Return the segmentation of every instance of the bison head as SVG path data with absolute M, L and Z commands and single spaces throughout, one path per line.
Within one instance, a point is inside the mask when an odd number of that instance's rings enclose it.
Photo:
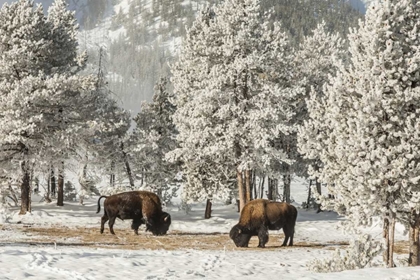
M 244 232 L 244 229 L 239 226 L 240 225 L 235 225 L 231 230 L 229 234 L 230 237 L 234 242 L 237 247 L 248 247 L 249 242 L 252 236 L 252 234 Z
M 152 225 L 148 225 L 147 228 L 147 230 L 152 232 L 152 234 L 157 236 L 161 235 L 165 235 L 167 232 L 171 223 L 171 218 L 170 214 L 166 212 L 162 212 L 162 214 L 158 222 Z

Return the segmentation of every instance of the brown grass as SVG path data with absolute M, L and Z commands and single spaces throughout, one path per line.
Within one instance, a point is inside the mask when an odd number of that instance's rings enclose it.
M 283 234 L 274 234 L 270 233 L 270 238 L 265 249 L 258 248 L 258 237 L 252 237 L 248 248 L 237 248 L 226 233 L 190 233 L 171 230 L 167 235 L 161 236 L 154 236 L 148 232 L 140 231 L 145 228 L 140 228 L 139 235 L 135 235 L 131 229 L 115 228 L 116 235 L 111 235 L 106 227 L 104 234 L 100 234 L 99 228 L 85 227 L 70 228 L 61 226 L 43 227 L 38 227 L 35 225 L 21 225 L 14 228 L 25 233 L 30 238 L 16 242 L 9 242 L 16 244 L 44 245 L 71 246 L 79 246 L 101 248 L 128 249 L 135 250 L 145 249 L 156 250 L 183 250 L 187 249 L 206 250 L 276 250 L 296 248 L 321 249 L 333 250 L 338 247 L 343 248 L 347 246 L 348 242 L 333 242 L 327 243 L 307 242 L 295 240 L 294 247 L 280 247 L 284 237 Z M 397 254 L 408 254 L 408 242 L 400 241 L 395 243 L 394 252 Z
M 250 242 L 249 248 L 237 248 L 226 233 L 191 233 L 175 231 L 169 231 L 167 235 L 161 236 L 153 236 L 150 232 L 139 231 L 139 235 L 135 235 L 131 229 L 115 228 L 116 235 L 111 235 L 106 227 L 104 234 L 100 234 L 99 228 L 84 227 L 72 228 L 55 226 L 49 227 L 38 227 L 35 225 L 20 225 L 14 229 L 19 230 L 25 233 L 31 238 L 12 243 L 38 245 L 49 245 L 54 244 L 58 246 L 80 246 L 100 248 L 130 249 L 135 250 L 143 249 L 160 250 L 176 250 L 185 249 L 208 250 L 275 250 L 291 248 L 280 246 L 284 238 L 282 234 L 270 234 L 270 239 L 265 249 L 258 248 L 258 237 L 253 237 Z M 344 246 L 349 244 L 340 242 L 324 244 L 318 243 L 300 242 L 296 240 L 293 248 L 335 249 L 338 246 Z

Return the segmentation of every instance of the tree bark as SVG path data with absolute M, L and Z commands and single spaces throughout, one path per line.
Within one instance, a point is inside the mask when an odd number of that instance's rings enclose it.
M 393 262 L 394 244 L 395 226 L 396 221 L 395 217 L 392 217 L 389 227 L 389 250 L 388 267 L 390 268 L 395 267 L 394 260 Z
M 268 184 L 267 199 L 269 200 L 273 200 L 273 179 L 269 178 L 268 179 Z
M 388 265 L 389 259 L 389 218 L 387 217 L 385 217 L 383 223 L 383 236 L 385 243 L 385 249 L 383 253 L 383 260 L 386 265 Z
M 115 187 L 115 162 L 113 161 L 111 161 L 110 176 L 110 185 L 111 187 Z
M 211 212 L 212 204 L 211 199 L 207 199 L 206 207 L 205 212 L 204 218 L 207 219 L 211 218 L 211 214 L 212 210 Z
M 419 238 L 420 218 L 420 214 L 419 214 L 413 209 L 411 212 L 410 224 L 409 235 L 409 257 L 408 262 L 409 266 L 419 266 L 420 264 L 420 251 Z
M 264 174 L 261 180 L 260 195 L 261 200 L 264 196 L 264 186 L 265 180 L 265 176 Z
M 245 190 L 244 187 L 243 176 L 242 171 L 240 171 L 237 167 L 237 181 L 239 200 L 239 212 L 241 212 L 246 202 Z
M 321 189 L 321 184 L 317 177 L 316 177 L 315 181 L 317 193 L 320 195 L 322 194 Z M 316 204 L 317 206 L 317 213 L 322 212 L 321 206 L 322 205 L 318 203 Z
M 309 209 L 311 200 L 312 192 L 311 190 L 312 186 L 312 180 L 309 180 L 309 185 L 308 192 L 307 201 L 306 208 Z
M 87 170 L 88 164 L 87 165 L 88 159 L 87 153 L 85 157 L 86 161 L 86 162 L 83 167 L 82 176 L 82 180 L 80 181 L 79 179 L 79 183 L 81 188 L 79 194 L 79 203 L 80 205 L 84 205 L 84 198 L 85 192 L 87 192 L 90 187 L 90 182 L 88 182 L 87 174 Z
M 291 179 L 290 174 L 285 174 L 287 175 L 283 175 L 283 182 L 284 186 L 283 191 L 283 201 L 284 201 L 288 203 L 292 202 L 291 201 L 290 196 L 290 191 Z
M 256 182 L 256 176 L 257 178 L 256 174 L 255 169 L 252 173 L 252 183 L 253 195 L 253 199 L 257 199 L 258 197 L 258 192 Z
M 120 146 L 123 157 L 124 165 L 125 163 L 126 170 L 130 185 L 131 189 L 134 189 L 134 179 L 133 177 L 131 168 L 128 160 L 128 156 L 124 149 L 124 145 L 122 142 Z
M 28 212 L 32 212 L 31 211 L 30 203 L 31 205 L 30 196 L 30 173 L 28 169 L 29 165 L 25 157 L 25 159 L 21 164 L 22 177 L 21 188 L 21 204 L 20 215 L 24 215 Z
M 245 179 L 246 195 L 246 203 L 250 202 L 252 197 L 251 194 L 251 177 L 250 175 L 251 171 L 249 170 L 245 170 Z
M 56 194 L 56 180 L 54 172 L 54 169 L 52 165 L 51 167 L 51 176 L 50 174 L 51 182 L 51 194 L 54 198 Z
M 61 162 L 59 167 L 58 170 L 58 181 L 57 198 L 57 206 L 64 206 L 64 162 Z

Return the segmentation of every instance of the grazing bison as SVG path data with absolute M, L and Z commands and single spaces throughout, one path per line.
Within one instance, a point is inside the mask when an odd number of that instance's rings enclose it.
M 114 234 L 113 226 L 117 217 L 122 220 L 127 219 L 132 219 L 132 224 L 131 228 L 134 230 L 135 234 L 138 234 L 138 229 L 141 224 L 146 224 L 146 231 L 151 231 L 153 235 L 164 235 L 168 230 L 171 223 L 171 218 L 169 214 L 162 211 L 161 201 L 157 195 L 153 193 L 145 191 L 131 191 L 108 196 L 101 196 L 98 200 L 98 204 L 97 213 L 99 213 L 101 208 L 100 205 L 100 200 L 105 197 L 104 206 L 104 214 L 101 219 L 101 227 L 100 232 L 103 233 L 105 222 L 109 220 L 110 233 Z
M 285 235 L 285 238 L 282 246 L 286 246 L 289 239 L 290 238 L 289 246 L 293 246 L 294 229 L 297 216 L 297 211 L 295 207 L 286 203 L 272 201 L 264 199 L 257 199 L 247 203 L 242 210 L 240 217 L 239 223 L 232 228 L 229 235 L 237 247 L 248 247 L 249 241 L 252 236 L 258 236 L 259 240 L 259 244 L 258 247 L 264 248 L 269 239 L 268 230 L 278 230 L 282 228 Z

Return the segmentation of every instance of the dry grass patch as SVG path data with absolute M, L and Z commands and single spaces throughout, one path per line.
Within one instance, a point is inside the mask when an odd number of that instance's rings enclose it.
M 344 246 L 349 244 L 341 242 L 324 244 L 321 243 L 295 242 L 294 247 L 281 247 L 284 238 L 282 234 L 270 234 L 270 239 L 265 249 L 258 248 L 258 237 L 252 237 L 248 248 L 237 248 L 227 234 L 223 233 L 190 233 L 175 231 L 169 231 L 167 235 L 161 236 L 154 236 L 148 232 L 139 232 L 139 235 L 135 235 L 131 229 L 116 229 L 116 235 L 111 235 L 106 228 L 104 234 L 100 234 L 99 228 L 81 227 L 76 228 L 56 227 L 45 228 L 41 227 L 30 226 L 21 228 L 21 230 L 32 237 L 27 243 L 32 244 L 53 244 L 69 246 L 83 246 L 99 248 L 109 248 L 138 250 L 142 249 L 159 250 L 178 250 L 185 249 L 208 250 L 273 250 L 297 248 L 328 249 L 334 249 L 338 246 Z

